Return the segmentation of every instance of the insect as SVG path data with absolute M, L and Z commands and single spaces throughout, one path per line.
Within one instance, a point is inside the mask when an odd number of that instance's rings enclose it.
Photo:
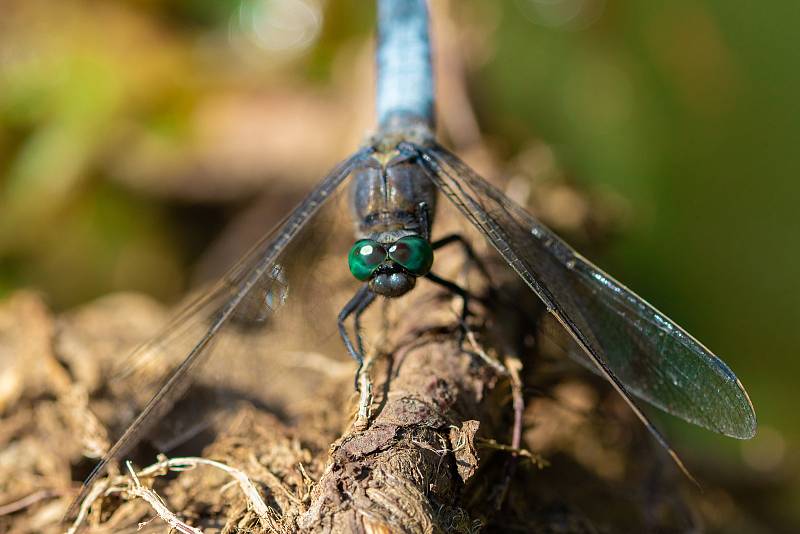
M 202 359 L 208 356 L 217 336 L 225 326 L 255 309 L 261 319 L 270 317 L 286 298 L 286 253 L 309 222 L 349 177 L 356 240 L 348 255 L 349 269 L 361 286 L 338 315 L 338 326 L 347 351 L 360 364 L 364 360 L 359 317 L 378 297 L 401 298 L 423 277 L 462 296 L 466 302 L 470 295 L 454 283 L 435 275 L 434 250 L 464 239 L 457 235 L 430 241 L 438 196 L 452 204 L 489 242 L 578 345 L 598 373 L 607 379 L 668 452 L 670 448 L 636 403 L 634 396 L 684 420 L 725 435 L 747 440 L 757 430 L 754 409 L 742 385 L 726 364 L 671 320 L 579 254 L 546 227 L 438 143 L 433 135 L 434 97 L 427 10 L 425 0 L 378 0 L 378 132 L 360 149 L 335 167 L 275 229 L 263 238 L 221 281 L 191 304 L 154 339 L 139 348 L 134 357 L 157 357 L 164 352 L 182 350 L 184 358 L 87 480 L 87 486 L 103 473 L 108 463 L 120 459 L 151 424 L 169 409 L 186 388 L 187 378 Z M 344 324 L 353 317 L 355 341 L 350 337 Z

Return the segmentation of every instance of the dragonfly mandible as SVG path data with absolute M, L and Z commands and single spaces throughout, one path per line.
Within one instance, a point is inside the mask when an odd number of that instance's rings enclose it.
M 216 285 L 185 308 L 158 336 L 138 349 L 133 357 L 155 357 L 182 344 L 183 359 L 91 474 L 77 503 L 111 462 L 117 461 L 138 441 L 155 420 L 168 411 L 185 390 L 188 378 L 201 360 L 209 356 L 215 338 L 224 327 L 253 306 L 254 294 L 259 316 L 270 316 L 286 297 L 283 275 L 285 251 L 334 193 L 350 178 L 352 214 L 357 223 L 356 240 L 348 255 L 351 274 L 363 284 L 338 315 L 338 326 L 347 351 L 360 364 L 364 359 L 358 318 L 377 297 L 398 298 L 415 288 L 416 279 L 424 277 L 464 297 L 469 297 L 459 286 L 434 274 L 434 249 L 463 239 L 456 235 L 431 242 L 437 197 L 444 197 L 479 231 L 570 335 L 599 374 L 604 375 L 661 444 L 677 458 L 637 404 L 636 397 L 689 422 L 725 435 L 742 439 L 752 438 L 756 430 L 756 417 L 748 395 L 731 369 L 718 357 L 655 308 L 579 254 L 545 226 L 437 142 L 434 135 L 434 91 L 426 0 L 378 0 L 377 91 L 378 131 L 365 145 L 338 165 Z M 344 322 L 353 317 L 356 343 L 348 335 Z

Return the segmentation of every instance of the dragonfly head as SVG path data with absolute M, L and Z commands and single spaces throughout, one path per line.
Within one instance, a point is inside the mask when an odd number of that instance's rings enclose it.
M 418 235 L 407 235 L 387 244 L 374 239 L 362 239 L 356 242 L 351 249 L 348 258 L 350 270 L 354 277 L 369 284 L 370 291 L 386 297 L 399 297 L 414 288 L 417 277 L 423 276 L 429 272 L 433 262 L 433 251 L 429 242 Z

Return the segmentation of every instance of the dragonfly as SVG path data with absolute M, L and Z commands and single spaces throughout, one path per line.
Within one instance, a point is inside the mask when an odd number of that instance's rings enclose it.
M 355 240 L 347 256 L 349 270 L 360 285 L 335 320 L 347 352 L 360 366 L 364 361 L 360 317 L 377 298 L 397 299 L 413 290 L 422 277 L 462 297 L 466 313 L 469 292 L 435 273 L 434 251 L 453 243 L 469 244 L 457 233 L 432 242 L 431 237 L 438 199 L 444 198 L 487 240 L 580 349 L 585 359 L 610 383 L 662 446 L 680 461 L 639 405 L 639 399 L 696 425 L 730 437 L 748 439 L 756 434 L 755 410 L 744 388 L 728 365 L 657 309 L 575 251 L 552 231 L 436 141 L 434 130 L 434 85 L 429 32 L 429 15 L 425 0 L 378 0 L 377 85 L 377 133 L 353 154 L 335 166 L 301 202 L 215 285 L 189 304 L 154 338 L 133 352 L 132 359 L 156 359 L 179 352 L 183 356 L 154 395 L 86 480 L 77 504 L 112 462 L 119 461 L 185 392 L 195 369 L 215 351 L 215 341 L 227 327 L 246 318 L 269 322 L 279 315 L 290 295 L 292 268 L 289 251 L 301 241 L 299 237 L 329 200 L 349 182 L 351 211 L 355 226 Z M 345 326 L 352 319 L 353 337 Z

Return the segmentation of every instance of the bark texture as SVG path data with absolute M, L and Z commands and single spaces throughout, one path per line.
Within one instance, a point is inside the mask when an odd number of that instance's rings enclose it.
M 462 353 L 453 343 L 430 340 L 396 354 L 397 364 L 386 368 L 385 381 L 377 386 L 382 393 L 376 398 L 377 408 L 370 426 L 365 431 L 349 431 L 333 445 L 326 470 L 312 493 L 309 509 L 300 519 L 299 528 L 313 532 L 432 532 L 451 528 L 452 522 L 468 515 L 456 505 L 461 488 L 477 467 L 478 458 L 474 442 L 479 423 L 493 408 L 485 395 L 495 381 L 489 373 L 481 373 L 469 356 Z

